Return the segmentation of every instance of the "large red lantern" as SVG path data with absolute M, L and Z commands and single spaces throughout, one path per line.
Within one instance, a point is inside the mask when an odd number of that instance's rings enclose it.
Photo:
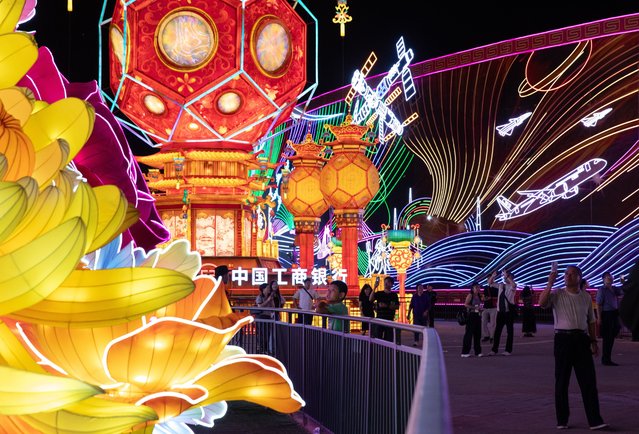
M 306 81 L 306 24 L 285 0 L 258 1 L 220 0 L 139 0 L 128 2 L 117 2 L 109 32 L 110 48 L 110 83 L 117 105 L 138 127 L 161 143 L 171 143 L 172 147 L 190 147 L 195 141 L 199 147 L 203 143 L 215 143 L 217 147 L 237 147 L 237 142 L 252 145 L 272 127 L 288 118 Z
M 162 147 L 157 154 L 137 158 L 143 163 L 158 170 L 148 180 L 149 186 L 156 194 L 157 206 L 173 238 L 187 238 L 203 256 L 205 262 L 231 264 L 228 257 L 261 256 L 254 235 L 256 228 L 255 211 L 268 184 L 279 155 L 260 155 L 259 143 L 266 133 L 288 118 L 307 83 L 306 23 L 286 0 L 251 1 L 231 0 L 133 0 L 117 2 L 109 29 L 110 86 L 113 93 L 113 102 L 135 125 L 131 125 Z M 267 256 L 277 258 L 277 252 L 272 252 Z M 218 262 L 213 257 L 226 257 Z

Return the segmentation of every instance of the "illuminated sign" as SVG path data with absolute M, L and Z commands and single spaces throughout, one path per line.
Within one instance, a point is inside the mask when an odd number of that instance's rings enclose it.
M 249 282 L 253 286 L 257 286 L 270 281 L 269 274 L 276 274 L 276 280 L 279 285 L 289 285 L 288 281 L 284 279 L 287 268 L 275 268 L 270 270 L 266 268 L 259 267 L 255 267 L 250 270 L 239 267 L 230 271 L 231 281 L 240 286 Z M 329 283 L 327 279 L 329 275 L 329 271 L 325 268 L 313 268 L 309 274 L 307 269 L 299 268 L 292 268 L 290 271 L 292 285 L 301 285 L 307 277 L 312 277 L 312 285 L 328 285 Z M 345 281 L 347 276 L 347 269 L 341 269 L 339 270 L 333 270 L 331 276 L 332 280 L 341 280 Z

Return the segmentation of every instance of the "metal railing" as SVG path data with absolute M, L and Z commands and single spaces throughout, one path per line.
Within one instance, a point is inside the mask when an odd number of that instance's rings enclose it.
M 274 309 L 240 306 L 233 309 L 253 313 L 256 320 L 237 333 L 230 343 L 242 347 L 249 353 L 271 354 L 284 364 L 296 390 L 306 402 L 303 412 L 317 421 L 325 428 L 336 434 L 385 434 L 416 433 L 450 434 L 451 427 L 446 376 L 440 341 L 435 330 L 383 320 L 360 317 L 327 315 L 293 309 Z M 368 323 L 374 334 L 379 326 L 392 329 L 392 342 L 361 334 L 329 330 L 328 317 L 349 321 L 352 329 L 357 329 L 361 323 Z M 414 332 L 422 338 L 423 348 L 411 346 Z M 308 325 L 298 320 L 302 314 L 312 315 L 314 325 Z M 261 318 L 258 312 L 274 312 L 278 319 Z M 425 418 L 429 425 L 422 425 Z

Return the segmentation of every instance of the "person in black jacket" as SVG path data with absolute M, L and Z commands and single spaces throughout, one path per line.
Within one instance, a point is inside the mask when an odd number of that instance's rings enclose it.
M 362 288 L 359 295 L 359 299 L 361 315 L 366 317 L 373 318 L 375 317 L 374 304 L 370 299 L 370 295 L 374 292 L 370 284 L 366 283 Z M 362 322 L 362 334 L 366 334 L 369 329 L 369 322 Z

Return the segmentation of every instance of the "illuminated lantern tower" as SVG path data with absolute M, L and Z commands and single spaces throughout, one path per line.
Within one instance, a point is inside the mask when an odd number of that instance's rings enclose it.
M 314 240 L 319 228 L 320 217 L 328 210 L 329 206 L 320 189 L 320 171 L 325 162 L 324 157 L 325 146 L 313 142 L 310 132 L 306 137 L 304 142 L 296 145 L 289 140 L 289 144 L 295 151 L 297 155 L 287 158 L 292 162 L 293 168 L 287 181 L 283 183 L 281 196 L 286 207 L 290 211 L 294 218 L 297 242 L 300 252 L 299 263 L 300 267 L 309 271 L 314 268 Z
M 259 139 L 289 117 L 306 83 L 306 24 L 286 0 L 253 1 L 227 0 L 133 0 L 126 2 L 117 1 L 109 29 L 110 87 L 115 97 L 106 97 L 136 125 L 128 125 L 162 147 L 158 153 L 137 160 L 156 169 L 149 176 L 149 187 L 156 192 L 157 206 L 174 238 L 188 238 L 203 256 L 204 262 L 212 262 L 214 257 L 248 256 L 255 253 L 255 211 L 279 157 L 279 150 L 267 149 Z
M 396 269 L 399 283 L 399 296 L 400 300 L 399 319 L 400 322 L 406 322 L 405 284 L 408 269 L 413 262 L 414 258 L 419 257 L 419 250 L 414 246 L 418 246 L 422 243 L 417 234 L 418 225 L 410 229 L 400 229 L 388 230 L 388 225 L 382 225 L 384 239 L 392 248 L 389 255 L 389 262 L 392 267 Z
M 352 116 L 348 114 L 344 122 L 339 126 L 325 125 L 335 137 L 335 141 L 325 144 L 333 148 L 333 155 L 321 171 L 320 180 L 321 191 L 329 204 L 333 207 L 342 245 L 342 266 L 346 269 L 347 275 L 346 279 L 349 289 L 349 297 L 359 294 L 358 281 L 358 259 L 357 255 L 360 225 L 362 221 L 363 210 L 379 189 L 379 174 L 377 169 L 371 161 L 365 156 L 366 147 L 376 144 L 377 139 L 372 143 L 362 138 L 370 127 L 357 125 L 352 123 Z

